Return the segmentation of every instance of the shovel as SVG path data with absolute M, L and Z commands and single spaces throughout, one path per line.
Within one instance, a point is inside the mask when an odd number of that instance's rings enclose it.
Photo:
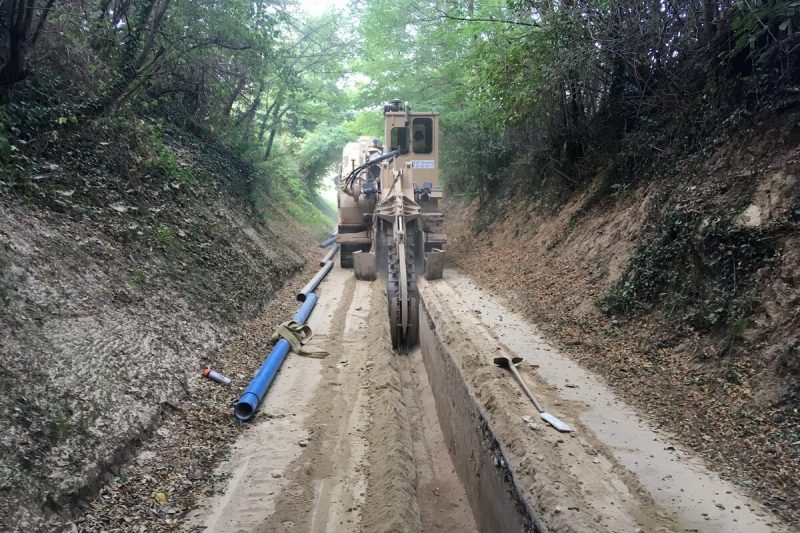
M 541 419 L 545 421 L 559 431 L 564 432 L 571 432 L 572 428 L 568 425 L 553 415 L 545 411 L 541 404 L 537 401 L 532 392 L 524 381 L 516 368 L 522 361 L 522 357 L 514 357 L 513 359 L 507 356 L 494 358 L 494 364 L 498 367 L 511 370 L 520 384 L 524 391 L 530 399 L 539 413 Z

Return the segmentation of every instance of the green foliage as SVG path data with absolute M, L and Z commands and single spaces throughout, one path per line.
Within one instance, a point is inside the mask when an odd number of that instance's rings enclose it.
M 9 158 L 11 154 L 11 145 L 9 140 L 6 135 L 0 134 L 0 160 L 5 160 Z
M 370 79 L 360 88 L 361 104 L 365 107 L 378 105 L 394 98 L 409 101 L 414 109 L 441 111 L 442 179 L 455 189 L 468 190 L 476 194 L 481 187 L 470 178 L 475 174 L 486 176 L 487 167 L 497 167 L 497 161 L 503 151 L 502 134 L 493 126 L 497 115 L 495 105 L 476 98 L 476 87 L 480 82 L 477 75 L 483 63 L 493 58 L 478 51 L 480 41 L 491 38 L 498 25 L 490 23 L 457 21 L 441 17 L 437 6 L 432 4 L 412 4 L 403 9 L 396 9 L 392 3 L 385 0 L 366 2 L 360 14 L 361 49 L 356 67 Z M 486 17 L 505 12 L 504 3 L 488 2 L 475 7 L 476 13 Z M 453 15 L 466 15 L 466 9 L 452 7 Z
M 128 281 L 128 285 L 133 288 L 142 287 L 145 283 L 146 279 L 145 275 L 145 271 L 141 269 L 133 269 L 130 273 L 130 277 Z
M 792 43 L 792 39 L 800 26 L 800 0 L 769 0 L 761 3 L 745 3 L 741 12 L 729 25 L 735 36 L 735 43 L 729 54 L 729 59 L 734 59 L 745 50 L 755 65 L 766 65 L 778 57 L 782 51 L 787 51 L 797 45 Z
M 333 122 L 324 122 L 305 135 L 302 140 L 302 146 L 297 154 L 300 174 L 307 188 L 312 191 L 318 189 L 324 177 L 335 172 L 341 160 L 342 150 L 345 144 L 362 136 L 370 136 L 383 140 L 383 115 L 381 110 L 371 110 L 367 109 L 351 114 L 352 118 L 345 120 L 340 119 Z
M 299 152 L 300 172 L 309 190 L 316 190 L 325 174 L 332 171 L 335 162 L 340 161 L 343 146 L 354 138 L 352 134 L 344 124 L 332 125 L 326 123 L 321 125 L 305 136 L 302 147 Z
M 740 288 L 752 286 L 747 280 L 763 267 L 775 261 L 779 253 L 767 237 L 766 231 L 740 227 L 728 219 L 707 219 L 695 212 L 671 210 L 659 218 L 657 222 L 647 229 L 621 277 L 602 302 L 604 312 L 616 315 L 630 314 L 658 306 L 667 313 L 678 316 L 689 326 L 697 330 L 727 329 L 734 333 L 742 329 L 742 320 L 750 309 L 751 295 Z
M 164 140 L 162 127 L 150 124 L 145 126 L 149 139 L 151 147 L 151 152 L 155 155 L 147 162 L 147 171 L 163 177 L 167 182 L 174 182 L 184 185 L 191 185 L 196 183 L 187 165 L 181 164 L 178 160 L 175 153 Z
M 619 200 L 623 199 L 629 196 L 631 189 L 629 183 L 615 183 L 610 185 L 612 191 L 611 195 L 615 198 Z
M 57 142 L 69 131 L 84 128 L 88 122 L 100 121 L 116 132 L 127 127 L 138 129 L 131 139 L 138 145 L 148 144 L 147 159 L 113 169 L 126 176 L 128 167 L 142 168 L 146 175 L 189 186 L 200 184 L 163 135 L 176 127 L 191 131 L 209 145 L 231 152 L 242 162 L 237 172 L 225 173 L 232 190 L 251 200 L 285 188 L 294 189 L 299 178 L 304 189 L 314 189 L 331 161 L 332 145 L 345 139 L 340 126 L 352 96 L 338 87 L 352 49 L 347 33 L 341 30 L 346 18 L 331 10 L 318 18 L 299 13 L 290 5 L 267 0 L 218 2 L 179 0 L 168 1 L 136 0 L 128 2 L 104 4 L 105 9 L 87 9 L 69 2 L 52 11 L 32 56 L 29 76 L 12 90 L 7 121 L 4 111 L 0 121 L 9 128 L 0 127 L 0 157 L 21 145 L 23 153 L 33 140 L 41 145 L 44 137 Z M 301 156 L 304 137 L 321 125 L 340 134 L 334 140 L 317 133 Z
M 155 229 L 155 234 L 157 241 L 162 245 L 166 245 L 173 241 L 174 235 L 174 230 L 169 226 L 165 224 L 159 224 Z
M 57 408 L 53 413 L 51 419 L 47 425 L 47 439 L 52 446 L 56 446 L 65 442 L 77 433 L 85 432 L 87 428 L 84 417 L 76 417 L 71 409 L 65 403 Z M 78 418 L 77 422 L 74 418 Z
M 482 206 L 506 191 L 525 192 L 548 204 L 586 186 L 603 168 L 614 167 L 593 200 L 625 197 L 651 161 L 662 153 L 701 150 L 699 139 L 723 124 L 719 117 L 734 116 L 725 103 L 760 92 L 780 73 L 797 77 L 797 26 L 800 21 L 800 0 L 771 0 L 756 3 L 710 2 L 705 11 L 692 4 L 636 1 L 626 4 L 585 0 L 555 3 L 525 0 L 454 3 L 418 2 L 399 7 L 388 0 L 369 0 L 351 5 L 354 17 L 330 10 L 317 18 L 297 12 L 294 5 L 269 0 L 173 1 L 136 0 L 100 4 L 91 10 L 73 3 L 58 3 L 30 54 L 29 75 L 14 87 L 0 123 L 0 157 L 5 161 L 25 157 L 30 145 L 51 142 L 97 118 L 140 119 L 161 129 L 153 134 L 148 173 L 187 185 L 199 183 L 158 134 L 174 127 L 189 130 L 205 142 L 235 154 L 242 164 L 228 179 L 236 192 L 258 204 L 271 194 L 301 194 L 315 189 L 335 166 L 344 143 L 364 135 L 383 137 L 380 104 L 396 97 L 410 102 L 415 109 L 441 112 L 441 177 L 452 192 L 480 197 Z
M 378 109 L 371 110 L 367 109 L 356 112 L 355 117 L 342 123 L 342 127 L 349 136 L 349 140 L 355 139 L 361 136 L 368 136 L 383 139 L 384 133 L 384 120 L 382 110 Z
M 775 0 L 758 3 L 705 3 L 706 11 L 694 5 L 637 1 L 626 4 L 590 0 L 562 3 L 531 1 L 464 3 L 411 3 L 404 9 L 392 9 L 387 0 L 370 0 L 363 4 L 360 20 L 361 47 L 358 68 L 370 78 L 361 91 L 364 106 L 394 97 L 410 101 L 417 108 L 442 111 L 442 168 L 449 190 L 482 197 L 512 190 L 535 194 L 537 198 L 558 199 L 586 186 L 598 172 L 613 164 L 615 170 L 602 194 L 622 198 L 657 157 L 702 149 L 702 142 L 736 110 L 746 94 L 758 93 L 760 102 L 769 99 L 763 89 L 776 71 L 797 77 L 796 52 L 799 1 Z M 741 64 L 742 45 L 752 50 L 747 67 Z M 731 53 L 730 34 L 735 35 L 739 44 Z

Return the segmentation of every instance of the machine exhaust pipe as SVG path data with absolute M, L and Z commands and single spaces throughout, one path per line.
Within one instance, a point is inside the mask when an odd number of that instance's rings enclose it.
M 291 346 L 287 340 L 281 338 L 276 344 L 234 407 L 234 415 L 237 420 L 244 422 L 252 419 L 261 402 L 290 350 Z M 303 304 L 294 316 L 294 321 L 304 325 L 318 300 L 317 294 L 312 293 L 307 295 Z
M 326 263 L 333 260 L 333 258 L 339 250 L 340 246 L 337 242 L 326 254 L 320 262 L 319 265 L 321 267 L 325 266 L 325 262 Z
M 313 294 L 313 292 L 325 276 L 329 273 L 333 266 L 333 261 L 327 261 L 314 277 L 306 284 L 297 295 L 297 300 L 304 303 L 308 297 Z

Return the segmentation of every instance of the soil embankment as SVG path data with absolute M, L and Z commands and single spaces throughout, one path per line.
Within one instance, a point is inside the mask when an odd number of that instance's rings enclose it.
M 208 160 L 212 147 L 184 142 L 187 136 L 174 139 L 170 148 L 182 170 L 172 178 L 131 168 L 122 176 L 80 160 L 80 135 L 69 149 L 51 151 L 48 159 L 32 160 L 23 184 L 0 196 L 0 367 L 0 416 L 5 431 L 0 443 L 0 521 L 7 528 L 23 531 L 50 530 L 74 516 L 112 471 L 117 471 L 163 418 L 181 412 L 195 376 L 206 363 L 216 367 L 225 348 L 244 322 L 256 316 L 289 277 L 303 268 L 306 252 L 317 237 L 278 209 L 265 220 L 226 190 L 223 172 L 237 172 L 221 153 Z M 95 147 L 100 158 L 107 143 Z
M 705 157 L 677 165 L 683 173 L 673 180 L 644 180 L 639 187 L 618 187 L 613 195 L 601 182 L 555 208 L 508 198 L 480 213 L 476 203 L 450 202 L 445 212 L 450 240 L 449 261 L 479 284 L 500 294 L 511 309 L 531 320 L 585 368 L 602 375 L 615 392 L 645 412 L 652 421 L 673 432 L 725 478 L 734 480 L 785 518 L 794 521 L 800 501 L 800 486 L 794 473 L 800 468 L 798 372 L 800 309 L 800 157 L 797 141 L 800 136 L 795 113 L 721 143 Z M 479 227 L 474 220 L 490 221 Z

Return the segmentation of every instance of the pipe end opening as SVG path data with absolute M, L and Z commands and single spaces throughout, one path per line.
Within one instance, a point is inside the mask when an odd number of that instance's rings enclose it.
M 253 407 L 249 404 L 244 402 L 240 402 L 235 405 L 234 410 L 234 415 L 238 420 L 243 421 L 247 421 L 253 417 L 254 411 Z
M 305 302 L 307 298 L 307 295 L 304 293 L 298 293 L 297 297 L 297 301 L 301 302 Z

